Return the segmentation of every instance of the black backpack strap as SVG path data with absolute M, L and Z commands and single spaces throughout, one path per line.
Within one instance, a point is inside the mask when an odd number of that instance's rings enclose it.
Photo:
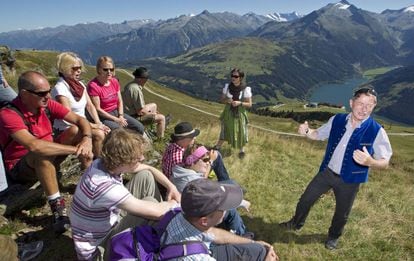
M 4 107 L 14 111 L 15 112 L 21 117 L 24 123 L 28 128 L 29 132 L 32 133 L 31 125 L 29 121 L 25 118 L 23 114 L 17 106 L 12 103 L 9 103 Z
M 32 134 L 33 134 L 30 122 L 25 118 L 23 114 L 17 106 L 16 106 L 12 103 L 8 103 L 3 107 L 12 110 L 18 114 L 21 119 L 22 117 L 22 119 L 24 123 L 27 127 L 29 132 Z M 8 145 L 9 146 L 13 139 L 9 136 L 7 141 L 3 147 L 2 145 L 2 149 L 4 152 Z
M 133 244 L 136 255 L 136 257 L 140 257 L 140 252 L 138 238 L 137 239 L 138 235 L 137 231 L 137 227 L 133 227 L 131 233 L 132 231 Z
M 28 120 L 24 117 L 24 115 L 18 107 L 14 104 L 10 102 L 3 107 L 15 111 L 22 119 L 28 130 L 33 136 L 32 126 Z M 52 127 L 53 125 L 53 120 L 51 119 L 51 115 L 50 110 L 47 106 L 44 110 L 47 116 L 47 118 L 51 121 Z M 5 145 L 4 145 L 2 149 L 5 150 L 6 147 L 11 143 L 13 139 L 9 136 L 7 141 Z

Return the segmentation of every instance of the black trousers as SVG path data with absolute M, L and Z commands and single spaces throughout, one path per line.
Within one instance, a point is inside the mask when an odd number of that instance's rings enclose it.
M 334 214 L 328 234 L 329 238 L 337 238 L 341 236 L 345 225 L 352 208 L 353 203 L 359 190 L 359 183 L 345 183 L 340 176 L 331 171 L 328 167 L 322 172 L 317 174 L 308 185 L 305 191 L 302 195 L 297 205 L 296 211 L 292 221 L 294 226 L 298 229 L 303 226 L 311 208 L 315 202 L 319 199 L 321 195 L 325 193 L 332 188 L 335 196 L 336 205 Z
M 250 243 L 246 244 L 237 244 L 211 245 L 210 249 L 213 257 L 218 261 L 222 260 L 241 261 L 261 261 L 265 260 L 267 252 L 266 248 L 262 245 L 257 243 Z

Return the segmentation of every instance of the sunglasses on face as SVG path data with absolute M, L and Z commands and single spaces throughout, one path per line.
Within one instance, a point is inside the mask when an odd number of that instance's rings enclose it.
M 81 70 L 82 68 L 82 66 L 75 66 L 73 67 L 72 68 L 73 71 Z
M 42 98 L 45 97 L 50 94 L 51 90 L 52 89 L 50 89 L 46 91 L 41 91 L 37 92 L 32 90 L 24 89 L 23 90 Z
M 204 157 L 206 158 L 202 158 L 201 160 L 206 163 L 209 162 L 210 162 L 210 157 Z
M 231 78 L 240 78 L 240 76 L 238 75 L 231 75 Z
M 105 72 L 110 72 L 108 71 L 113 72 L 114 72 L 114 68 L 103 68 L 101 69 Z

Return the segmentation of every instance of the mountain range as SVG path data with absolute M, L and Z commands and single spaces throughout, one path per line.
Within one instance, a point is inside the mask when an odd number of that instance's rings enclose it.
M 269 21 L 290 21 L 302 17 L 296 12 L 284 14 L 274 13 L 266 15 L 257 15 L 251 12 L 244 15 L 238 15 L 230 12 L 216 13 L 211 13 L 206 10 L 197 15 L 182 15 L 176 18 L 156 21 L 152 20 L 138 20 L 128 21 L 118 24 L 111 24 L 100 22 L 79 24 L 72 26 L 63 26 L 33 30 L 22 30 L 0 33 L 0 43 L 15 49 L 34 49 L 64 51 L 69 50 L 79 53 L 87 62 L 93 62 L 101 55 L 110 55 L 116 60 L 122 62 L 145 58 L 175 55 L 182 53 L 190 49 L 236 37 L 244 36 Z
M 361 75 L 364 70 L 380 67 L 397 66 L 401 67 L 412 65 L 414 60 L 414 6 L 395 10 L 386 10 L 381 13 L 374 13 L 359 8 L 344 0 L 337 3 L 331 3 L 302 17 L 295 13 L 282 15 L 274 14 L 265 16 L 249 13 L 241 16 L 230 12 L 211 13 L 206 10 L 197 15 L 184 15 L 171 19 L 155 21 L 149 20 L 139 20 L 110 25 L 105 23 L 83 24 L 23 32 L 19 31 L 0 34 L 0 43 L 4 43 L 14 48 L 34 48 L 60 50 L 71 50 L 79 53 L 85 61 L 93 64 L 100 55 L 111 55 L 119 65 L 132 67 L 142 65 L 150 68 L 152 78 L 170 87 L 202 98 L 216 100 L 231 68 L 240 66 L 247 74 L 246 80 L 254 86 L 255 103 L 273 103 L 285 99 L 306 99 L 312 90 L 322 83 L 337 81 Z M 396 105 L 401 97 L 397 95 L 390 95 L 394 101 L 388 109 L 383 109 L 382 113 Z M 385 95 L 392 92 L 392 86 L 383 91 Z M 408 91 L 409 98 L 414 98 Z

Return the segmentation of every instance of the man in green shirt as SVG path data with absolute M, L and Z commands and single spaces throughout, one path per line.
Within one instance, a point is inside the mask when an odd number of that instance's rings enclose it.
M 122 93 L 125 113 L 134 117 L 137 117 L 142 123 L 149 122 L 155 122 L 157 126 L 157 138 L 163 138 L 166 124 L 166 116 L 158 112 L 156 103 L 145 103 L 144 96 L 142 91 L 149 77 L 148 70 L 144 67 L 138 67 L 133 73 L 135 79 L 131 82 L 126 85 Z M 167 114 L 167 121 L 169 117 Z

